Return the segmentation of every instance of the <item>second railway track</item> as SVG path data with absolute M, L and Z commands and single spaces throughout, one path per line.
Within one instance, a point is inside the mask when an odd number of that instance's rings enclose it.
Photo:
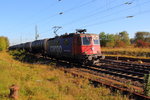
M 92 77 L 97 80 L 97 79 L 103 83 L 104 84 L 111 83 L 110 86 L 114 87 L 118 87 L 118 89 L 123 90 L 130 91 L 132 93 L 139 95 L 141 97 L 145 98 L 145 100 L 146 100 L 150 99 L 150 97 L 144 96 L 144 79 L 144 75 L 148 73 L 150 71 L 146 70 L 147 71 L 143 70 L 141 72 L 141 69 L 136 71 L 136 70 L 131 67 L 134 66 L 134 68 L 138 68 L 142 67 L 140 65 L 136 66 L 137 64 L 126 63 L 122 62 L 110 61 L 109 59 L 109 62 L 95 65 L 91 66 L 79 65 L 78 64 L 69 68 L 65 68 L 65 71 L 72 73 L 75 73 L 80 75 L 84 77 L 84 76 L 93 75 Z M 148 68 L 150 66 L 145 65 L 141 65 Z M 83 75 L 80 74 L 83 73 Z M 91 77 L 90 79 L 92 79 Z M 110 63 L 111 62 L 113 63 Z M 127 65 L 129 66 L 126 66 Z
M 102 63 L 96 65 L 88 66 L 79 64 L 66 61 L 62 60 L 58 60 L 54 59 L 53 61 L 51 58 L 52 62 L 56 62 L 56 66 L 62 70 L 69 73 L 86 78 L 90 79 L 88 80 L 96 81 L 107 86 L 119 89 L 119 90 L 126 91 L 130 93 L 145 99 L 146 100 L 150 99 L 150 97 L 144 96 L 144 74 L 147 74 L 147 72 L 141 71 L 136 71 L 132 69 L 132 66 L 133 66 L 137 68 L 140 66 L 136 66 L 133 64 L 128 63 L 128 66 L 125 65 L 127 64 L 120 64 L 119 60 L 118 62 L 112 60 L 112 61 L 103 60 Z M 120 62 L 123 63 L 125 62 Z M 129 66 L 130 64 L 131 66 Z

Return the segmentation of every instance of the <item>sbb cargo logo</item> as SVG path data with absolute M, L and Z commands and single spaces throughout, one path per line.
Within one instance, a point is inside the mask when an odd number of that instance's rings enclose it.
M 50 46 L 50 52 L 52 53 L 61 54 L 62 52 L 62 47 L 60 46 Z

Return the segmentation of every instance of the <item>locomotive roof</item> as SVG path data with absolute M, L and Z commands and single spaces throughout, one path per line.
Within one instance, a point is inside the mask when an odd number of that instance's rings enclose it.
M 75 36 L 79 36 L 92 35 L 97 35 L 97 34 L 85 33 L 70 33 L 68 34 L 67 32 L 66 34 L 59 36 L 62 37 L 66 37 Z
M 58 38 L 63 38 L 75 36 L 86 36 L 99 35 L 97 34 L 85 33 L 66 33 L 60 36 L 56 36 L 53 38 L 49 38 L 49 40 L 52 40 Z

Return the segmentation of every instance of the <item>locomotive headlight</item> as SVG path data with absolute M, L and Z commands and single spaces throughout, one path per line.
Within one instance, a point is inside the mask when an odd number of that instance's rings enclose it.
M 94 47 L 93 47 L 90 49 L 94 51 Z

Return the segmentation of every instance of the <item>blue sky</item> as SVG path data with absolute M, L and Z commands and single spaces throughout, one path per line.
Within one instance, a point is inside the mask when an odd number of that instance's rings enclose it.
M 54 35 L 52 27 L 57 26 L 62 26 L 62 28 L 58 32 L 59 35 L 63 34 L 67 32 L 75 32 L 75 29 L 83 28 L 87 28 L 88 33 L 94 33 L 98 34 L 103 31 L 107 33 L 117 33 L 122 31 L 126 31 L 128 32 L 130 37 L 134 37 L 134 33 L 138 31 L 150 31 L 150 0 L 0 0 L 0 36 L 6 36 L 9 38 L 11 45 L 23 42 L 32 41 L 34 40 L 35 34 L 35 25 L 39 26 L 38 27 L 38 32 L 40 36 L 39 39 L 48 38 L 54 37 L 56 35 Z M 134 16 L 131 18 L 127 18 L 127 16 Z M 132 4 L 127 4 L 130 3 Z

